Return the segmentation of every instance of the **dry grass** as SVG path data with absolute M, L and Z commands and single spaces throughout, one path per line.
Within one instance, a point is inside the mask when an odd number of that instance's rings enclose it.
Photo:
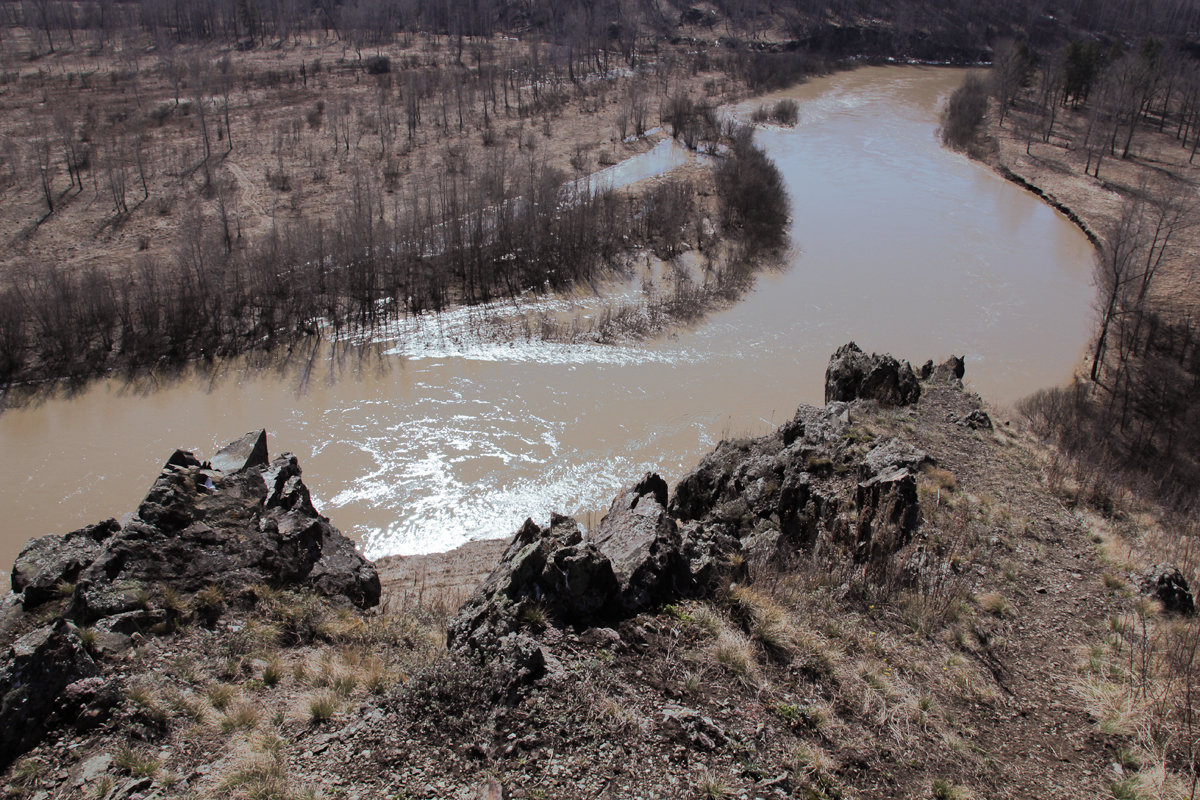
M 260 710 L 254 701 L 244 701 L 233 704 L 218 720 L 218 728 L 224 733 L 231 733 L 235 731 L 250 731 L 257 727 L 260 717 Z
M 227 775 L 220 779 L 219 786 L 220 791 L 237 800 L 316 800 L 320 796 L 315 790 L 297 786 L 294 777 L 289 774 L 282 756 L 282 742 L 276 737 L 267 736 L 260 739 L 250 748 L 243 751 L 237 758 L 235 764 Z
M 116 768 L 129 775 L 136 777 L 154 777 L 160 770 L 160 760 L 146 749 L 127 744 L 119 747 L 112 753 L 113 763 Z
M 728 784 L 722 780 L 714 772 L 706 771 L 697 779 L 695 790 L 701 800 L 724 800 L 732 796 L 732 792 Z
M 977 596 L 976 600 L 980 608 L 987 613 L 1000 618 L 1005 618 L 1014 616 L 1015 612 L 1011 604 L 1005 596 L 998 592 L 987 592 Z
M 176 713 L 193 722 L 202 724 L 208 719 L 207 703 L 190 690 L 175 692 L 171 698 L 170 705 L 172 709 Z
M 216 683 L 209 686 L 206 690 L 207 697 L 211 705 L 218 711 L 223 711 L 228 708 L 239 692 L 237 687 L 228 683 Z
M 337 694 L 329 690 L 318 690 L 308 695 L 304 700 L 304 710 L 308 721 L 312 724 L 322 724 L 329 721 L 337 714 L 341 707 L 341 703 Z
M 715 662 L 726 669 L 743 683 L 754 683 L 758 672 L 758 667 L 754 654 L 751 641 L 742 633 L 731 630 L 726 630 L 718 635 L 712 646 L 711 656 Z

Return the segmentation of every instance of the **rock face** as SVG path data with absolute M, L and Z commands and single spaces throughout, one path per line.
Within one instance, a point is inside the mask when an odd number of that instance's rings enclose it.
M 837 349 L 831 358 L 826 374 L 825 403 L 861 399 L 876 400 L 880 405 L 893 406 L 908 405 L 917 402 L 920 396 L 920 384 L 909 362 L 901 362 L 890 355 L 864 354 L 853 341 Z
M 210 467 L 185 450 L 173 453 L 132 519 L 123 526 L 112 519 L 62 536 L 46 536 L 29 542 L 19 555 L 12 571 L 12 588 L 25 612 L 60 597 L 70 597 L 56 623 L 27 634 L 13 644 L 0 677 L 0 752 L 11 759 L 42 736 L 53 719 L 74 719 L 93 698 L 109 694 L 107 687 L 76 683 L 98 674 L 92 653 L 82 646 L 75 624 L 94 628 L 93 653 L 121 650 L 135 634 L 146 635 L 170 628 L 173 613 L 166 593 L 185 596 L 213 586 L 232 597 L 254 584 L 305 588 L 367 608 L 379 603 L 380 583 L 373 565 L 314 507 L 296 458 L 288 453 L 269 460 L 264 432 L 259 431 L 223 448 L 213 462 L 231 467 L 231 473 Z

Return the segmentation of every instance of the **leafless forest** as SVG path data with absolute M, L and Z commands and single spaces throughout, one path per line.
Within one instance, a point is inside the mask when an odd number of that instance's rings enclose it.
M 719 220 L 715 282 L 726 281 L 759 252 L 781 246 L 787 208 L 778 178 L 740 132 L 722 128 L 712 110 L 719 104 L 800 81 L 852 57 L 974 62 L 1007 55 L 1005 41 L 1052 49 L 1086 35 L 1086 48 L 1197 28 L 1197 10 L 1187 2 L 1068 3 L 1052 9 L 1045 3 L 799 3 L 783 8 L 768 3 L 428 3 L 86 2 L 32 1 L 0 5 L 0 215 L 5 245 L 0 256 L 0 380 L 10 383 L 213 357 L 288 343 L 319 332 L 369 329 L 398 316 L 568 285 L 622 269 L 638 247 L 670 255 L 681 241 L 707 248 L 705 219 Z M 648 147 L 667 134 L 739 168 L 664 180 L 617 191 L 593 189 L 585 176 Z M 1062 95 L 1077 106 L 1091 86 Z M 1130 124 L 1126 115 L 1108 127 L 1117 135 Z M 753 188 L 730 176 L 753 176 Z
M 977 135 L 990 101 L 996 126 L 1015 139 L 1030 162 L 1046 170 L 1071 168 L 1112 200 L 1094 214 L 1089 233 L 1096 245 L 1097 324 L 1086 378 L 1070 388 L 1045 390 L 1026 404 L 1031 414 L 1088 464 L 1092 476 L 1120 476 L 1137 481 L 1185 514 L 1194 512 L 1200 469 L 1196 456 L 1200 426 L 1200 332 L 1194 276 L 1198 237 L 1196 153 L 1200 146 L 1200 63 L 1191 47 L 1149 36 L 1131 44 L 1076 41 L 1044 55 L 1011 43 L 1000 48 L 988 80 L 974 75 L 959 88 L 947 109 L 942 133 L 947 141 L 987 158 L 993 144 Z M 1105 496 L 1112 487 L 1102 486 L 1095 494 Z

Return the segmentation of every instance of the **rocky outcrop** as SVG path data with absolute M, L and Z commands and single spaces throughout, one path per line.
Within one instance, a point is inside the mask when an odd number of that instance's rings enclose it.
M 836 350 L 826 371 L 825 398 L 826 403 L 859 399 L 874 400 L 881 405 L 892 406 L 908 405 L 917 402 L 921 391 L 917 376 L 908 362 L 900 362 L 891 355 L 865 354 L 853 341 Z
M 550 629 L 610 624 L 666 602 L 710 594 L 731 581 L 751 580 L 762 571 L 806 554 L 819 544 L 826 555 L 842 560 L 847 576 L 890 577 L 901 583 L 916 576 L 912 548 L 919 548 L 922 516 L 917 489 L 918 469 L 930 460 L 925 453 L 896 438 L 867 447 L 853 423 L 853 406 L 837 399 L 823 408 L 801 407 L 792 420 L 764 438 L 722 441 L 669 495 L 667 483 L 652 472 L 618 495 L 595 530 L 584 535 L 572 518 L 554 516 L 546 529 L 528 520 L 510 544 L 497 567 L 449 625 L 449 646 L 493 665 L 517 681 L 536 679 L 548 670 L 548 654 L 541 644 Z M 894 403 L 915 401 L 920 392 L 911 368 L 888 356 L 865 356 L 852 344 L 840 349 L 830 369 L 832 392 Z M 962 360 L 927 370 L 952 379 Z
M 366 608 L 379 603 L 380 583 L 374 567 L 313 505 L 296 458 L 288 453 L 269 459 L 264 431 L 257 431 L 222 449 L 209 465 L 185 450 L 172 453 L 133 518 L 122 525 L 111 519 L 62 536 L 48 536 L 30 541 L 18 556 L 12 574 L 13 596 L 25 612 L 46 605 L 54 622 L 24 635 L 11 645 L 0 680 L 0 753 L 11 759 L 40 738 L 55 721 L 95 718 L 86 707 L 112 694 L 111 687 L 97 680 L 96 656 L 126 648 L 134 636 L 165 632 L 178 622 L 180 599 L 214 587 L 219 595 L 235 597 L 254 584 L 307 589 Z M 33 618 L 12 605 L 5 613 L 4 631 L 27 629 Z M 92 627 L 88 649 L 84 647 L 75 625 Z
M 585 539 L 574 519 L 555 515 L 545 530 L 529 519 L 520 529 L 488 579 L 474 593 L 447 628 L 447 644 L 452 650 L 465 651 L 483 658 L 506 673 L 509 680 L 519 683 L 541 677 L 545 670 L 545 656 L 535 637 L 546 624 L 583 626 L 613 615 L 620 586 L 609 559 Z
M 84 625 L 118 618 L 106 626 L 118 630 L 145 628 L 162 621 L 146 610 L 147 594 L 167 588 L 186 595 L 213 586 L 235 592 L 258 582 L 279 586 L 305 586 L 330 597 L 343 597 L 364 608 L 379 601 L 380 585 L 373 566 L 314 507 L 296 458 L 288 453 L 269 460 L 264 431 L 250 433 L 220 451 L 213 461 L 229 468 L 228 472 L 203 463 L 191 453 L 177 450 L 168 460 L 133 518 L 122 526 L 111 520 L 62 536 L 48 536 L 31 541 L 19 555 L 12 574 L 12 591 L 21 593 L 26 609 L 64 592 L 71 594 L 67 616 Z
M 60 697 L 69 686 L 98 674 L 99 668 L 82 643 L 74 626 L 61 618 L 57 623 L 36 629 L 13 643 L 6 654 L 0 676 L 0 767 L 6 766 L 19 755 L 42 738 L 63 710 L 60 706 L 71 706 L 75 703 L 60 704 Z M 80 708 L 70 708 L 71 714 L 79 714 Z

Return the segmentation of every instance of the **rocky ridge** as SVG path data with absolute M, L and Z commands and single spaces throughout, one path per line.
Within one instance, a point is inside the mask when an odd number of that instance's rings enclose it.
M 373 565 L 314 507 L 296 458 L 288 453 L 269 459 L 265 431 L 259 430 L 225 446 L 206 463 L 187 450 L 172 454 L 132 519 L 122 525 L 113 518 L 62 536 L 50 535 L 33 540 L 20 552 L 11 573 L 12 592 L 5 601 L 0 638 L 15 640 L 0 672 L 0 763 L 8 763 L 57 725 L 97 725 L 111 709 L 120 688 L 96 678 L 102 671 L 98 661 L 151 636 L 172 633 L 182 622 L 183 597 L 202 596 L 193 613 L 199 622 L 213 622 L 226 603 L 258 586 L 297 586 L 365 608 L 379 603 L 380 583 Z M 55 598 L 60 602 L 49 614 L 37 614 Z
M 884 406 L 910 405 L 920 398 L 920 386 L 912 366 L 889 355 L 866 355 L 852 342 L 836 351 L 827 370 L 825 408 L 801 407 L 792 420 L 762 439 L 724 441 L 669 493 L 667 482 L 652 472 L 617 496 L 595 530 L 584 534 L 574 519 L 555 515 L 546 529 L 527 519 L 491 574 L 449 625 L 447 645 L 500 668 L 516 682 L 541 678 L 553 660 L 538 643 L 537 628 L 545 624 L 576 629 L 609 625 L 664 603 L 711 596 L 720 586 L 778 566 L 817 547 L 836 551 L 872 580 L 913 582 L 925 559 L 922 542 L 913 542 L 922 520 L 915 476 L 921 465 L 933 462 L 926 454 L 894 438 L 864 450 L 847 437 L 853 415 L 848 402 L 862 398 Z M 956 381 L 962 376 L 961 359 L 952 359 L 925 377 Z
M 10 794 L 50 798 L 345 797 L 505 798 L 866 797 L 966 796 L 1103 796 L 1112 781 L 1113 743 L 1096 734 L 1096 716 L 1078 686 L 1077 653 L 1106 632 L 1126 600 L 1099 560 L 1081 519 L 1035 485 L 1036 451 L 989 418 L 962 385 L 962 359 L 919 368 L 847 345 L 832 359 L 827 384 L 849 388 L 849 398 L 805 408 L 767 437 L 724 441 L 673 488 L 651 472 L 621 492 L 594 530 L 557 514 L 544 526 L 527 520 L 467 602 L 443 616 L 413 587 L 385 584 L 381 606 L 376 575 L 312 508 L 293 459 L 258 456 L 255 436 L 240 442 L 227 471 L 175 454 L 134 519 L 33 542 L 19 560 L 5 612 L 4 713 L 36 734 L 12 742 L 8 753 L 28 752 L 7 774 Z M 1165 565 L 1132 582 L 1181 617 L 1194 609 L 1185 576 Z M 44 690 L 21 693 L 31 674 Z

